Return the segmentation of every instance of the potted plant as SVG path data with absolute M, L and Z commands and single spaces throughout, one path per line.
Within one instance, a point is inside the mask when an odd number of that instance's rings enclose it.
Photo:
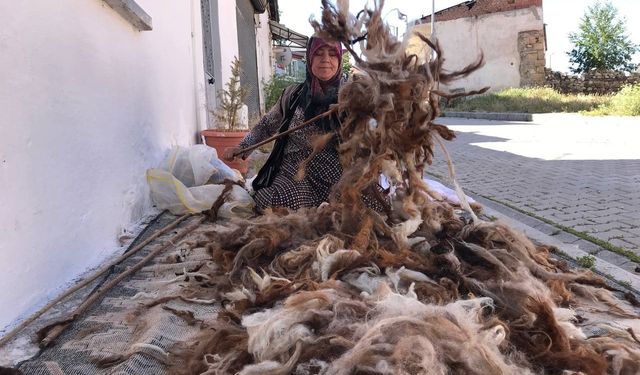
M 211 129 L 203 130 L 201 134 L 206 144 L 216 149 L 219 158 L 221 158 L 227 148 L 236 147 L 248 132 L 248 129 L 241 129 L 238 123 L 238 119 L 241 109 L 248 94 L 248 90 L 240 85 L 240 73 L 241 71 L 239 58 L 235 57 L 231 67 L 231 76 L 224 89 L 218 93 L 218 109 L 215 114 L 217 126 L 217 129 Z M 229 166 L 238 170 L 244 175 L 248 169 L 248 161 L 238 158 L 231 162 L 224 162 Z

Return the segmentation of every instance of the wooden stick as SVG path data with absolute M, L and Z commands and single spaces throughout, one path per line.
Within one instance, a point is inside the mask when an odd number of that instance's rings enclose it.
M 279 133 L 263 141 L 236 152 L 233 155 L 234 158 L 247 152 L 252 151 L 259 147 L 272 141 L 282 137 L 302 128 L 314 122 L 319 119 L 327 116 L 337 111 L 338 107 L 336 106 L 329 110 L 312 118 L 297 126 L 281 133 Z
M 127 252 L 108 264 L 101 268 L 89 277 L 54 299 L 4 336 L 0 341 L 0 348 L 7 343 L 26 327 L 46 312 L 55 305 L 66 298 L 73 293 L 89 284 L 106 272 L 112 267 L 125 260 L 136 253 L 156 238 L 161 235 L 177 226 L 181 222 L 192 214 L 187 214 L 178 218 L 156 232 L 148 238 Z
M 96 301 L 112 288 L 127 277 L 140 269 L 147 263 L 157 255 L 194 230 L 205 220 L 206 216 L 201 216 L 181 232 L 175 235 L 158 248 L 152 251 L 140 261 L 120 274 L 108 283 L 99 288 L 97 291 L 90 296 L 67 317 L 59 320 L 58 324 L 49 325 L 50 329 L 45 338 L 41 341 L 40 346 L 45 347 L 52 343 L 75 319 L 83 313 Z

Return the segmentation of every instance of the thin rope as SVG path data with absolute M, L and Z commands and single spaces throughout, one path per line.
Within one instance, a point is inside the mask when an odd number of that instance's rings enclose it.
M 455 188 L 456 194 L 459 200 L 462 207 L 472 218 L 475 223 L 483 222 L 476 215 L 471 208 L 466 198 L 466 196 L 463 190 L 458 183 L 455 174 L 455 168 L 451 158 L 439 134 L 434 137 L 442 149 L 442 150 L 446 159 L 449 173 L 449 177 Z

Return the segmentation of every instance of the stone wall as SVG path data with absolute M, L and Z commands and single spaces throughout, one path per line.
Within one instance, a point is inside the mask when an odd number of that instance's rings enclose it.
M 520 64 L 519 68 L 521 81 L 519 86 L 534 86 L 544 84 L 545 80 L 545 61 L 544 34 L 544 30 L 531 30 L 518 32 L 518 49 L 520 57 Z
M 640 73 L 634 73 L 630 75 L 626 75 L 622 72 L 608 71 L 595 71 L 586 73 L 580 76 L 573 75 L 552 71 L 545 68 L 545 76 L 546 84 L 563 93 L 605 94 L 615 93 L 620 90 L 623 85 L 628 84 L 636 84 L 640 83 Z

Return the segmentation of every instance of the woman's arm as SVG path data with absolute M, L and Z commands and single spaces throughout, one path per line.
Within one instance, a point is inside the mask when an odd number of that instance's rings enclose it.
M 275 105 L 271 109 L 251 130 L 240 143 L 237 147 L 231 148 L 226 150 L 223 156 L 223 159 L 229 161 L 234 159 L 233 155 L 242 149 L 252 146 L 270 137 L 276 133 L 280 127 L 283 120 L 286 103 L 282 101 L 288 102 L 287 98 L 289 98 L 293 89 L 298 85 L 292 85 L 285 89 Z M 245 159 L 249 156 L 251 152 L 248 152 L 240 156 Z
M 251 130 L 240 143 L 238 146 L 240 149 L 248 147 L 258 143 L 268 138 L 276 133 L 281 124 L 283 116 L 281 109 L 280 101 L 282 100 L 282 95 L 276 104 L 272 108 Z

